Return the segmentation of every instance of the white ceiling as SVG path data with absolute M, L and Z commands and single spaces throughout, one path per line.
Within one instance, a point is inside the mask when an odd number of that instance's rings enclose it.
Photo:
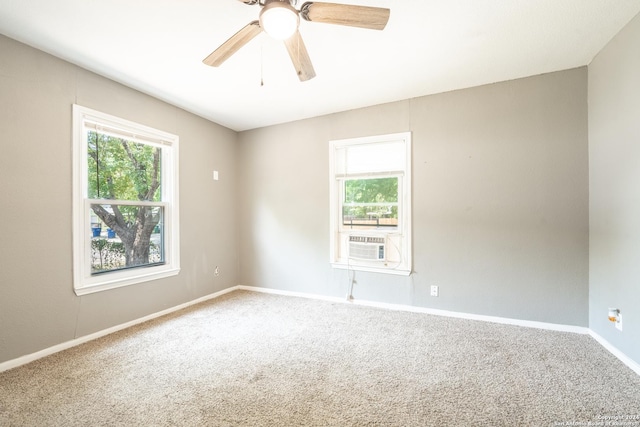
M 337 0 L 333 2 L 390 8 L 390 21 L 383 32 L 302 21 L 300 29 L 318 77 L 303 83 L 299 81 L 282 42 L 275 42 L 262 33 L 217 69 L 204 65 L 201 60 L 242 27 L 259 16 L 259 6 L 249 6 L 236 0 L 0 0 L 0 29 L 1 33 L 238 131 L 377 104 L 587 65 L 605 44 L 640 11 L 640 0 Z

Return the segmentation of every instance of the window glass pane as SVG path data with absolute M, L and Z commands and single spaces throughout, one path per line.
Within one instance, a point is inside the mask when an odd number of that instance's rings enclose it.
M 398 177 L 386 177 L 384 178 L 358 179 L 344 180 L 344 196 L 342 214 L 343 225 L 347 226 L 370 227 L 398 227 Z
M 134 267 L 164 264 L 165 260 L 163 247 L 164 233 L 164 225 L 163 220 L 164 208 L 160 206 L 144 206 L 109 204 L 92 204 L 90 212 L 91 220 L 91 273 L 94 274 Z
M 87 137 L 88 197 L 94 199 L 138 200 L 150 201 L 161 201 L 161 154 L 162 148 L 128 140 L 97 132 L 92 130 L 88 132 Z

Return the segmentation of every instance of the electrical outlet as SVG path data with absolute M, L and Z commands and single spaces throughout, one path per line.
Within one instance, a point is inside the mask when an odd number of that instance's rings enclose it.
M 615 325 L 616 329 L 622 331 L 622 317 L 621 313 L 619 313 L 616 320 Z
M 436 297 L 439 295 L 439 287 L 436 285 L 432 285 L 430 289 L 430 295 Z
M 220 273 L 219 268 L 217 265 L 214 270 L 214 276 L 217 277 L 218 277 Z
M 615 327 L 619 330 L 622 331 L 622 318 L 621 314 L 620 309 L 616 308 L 609 308 L 608 311 L 608 319 L 609 321 L 614 323 Z

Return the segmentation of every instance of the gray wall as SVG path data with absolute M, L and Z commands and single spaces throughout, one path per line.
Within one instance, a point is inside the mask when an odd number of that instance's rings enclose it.
M 85 335 L 160 311 L 234 285 L 238 282 L 235 207 L 237 190 L 235 185 L 236 133 L 186 112 L 0 35 L 0 273 L 0 363 Z M 74 294 L 72 285 L 71 198 L 71 115 L 73 102 L 179 135 L 180 147 L 181 273 L 174 277 L 79 297 Z M 220 181 L 214 182 L 211 175 L 214 169 L 220 171 Z M 213 275 L 214 265 L 220 265 L 220 277 Z
M 413 197 L 414 273 L 410 278 L 357 272 L 354 297 L 359 299 L 590 327 L 636 361 L 640 361 L 639 311 L 640 251 L 640 201 L 635 183 L 640 178 L 638 133 L 640 56 L 640 17 L 636 17 L 598 56 L 588 68 L 577 69 L 361 109 L 238 134 L 0 35 L 0 257 L 0 363 L 11 359 L 150 314 L 237 284 L 344 297 L 349 283 L 347 272 L 329 267 L 328 140 L 407 131 L 413 132 Z M 71 103 L 76 103 L 180 135 L 182 271 L 180 276 L 80 297 L 74 295 L 71 280 Z M 623 309 L 624 331 L 619 333 L 605 318 L 609 305 Z M 429 297 L 431 284 L 440 285 L 440 298 Z M 221 277 L 212 277 L 215 264 L 221 266 Z M 215 183 L 210 175 L 219 169 L 221 180 Z
M 346 296 L 349 280 L 347 272 L 329 266 L 328 140 L 407 131 L 413 132 L 413 233 L 414 273 L 410 278 L 357 272 L 354 298 L 488 315 L 581 326 L 588 326 L 588 204 L 587 69 L 582 68 L 388 104 L 239 133 L 239 159 L 240 284 L 334 296 Z M 429 297 L 429 286 L 440 285 L 440 297 Z
M 640 14 L 618 34 L 598 55 L 589 67 L 589 147 L 590 169 L 590 283 L 589 320 L 590 328 L 640 364 L 640 77 Z M 619 308 L 623 316 L 623 332 L 618 331 L 607 319 L 607 307 Z

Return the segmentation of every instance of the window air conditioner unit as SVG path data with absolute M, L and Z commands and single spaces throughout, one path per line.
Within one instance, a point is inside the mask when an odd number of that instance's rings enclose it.
M 386 256 L 385 237 L 362 236 L 354 235 L 350 235 L 348 245 L 349 258 L 372 261 L 384 261 Z

